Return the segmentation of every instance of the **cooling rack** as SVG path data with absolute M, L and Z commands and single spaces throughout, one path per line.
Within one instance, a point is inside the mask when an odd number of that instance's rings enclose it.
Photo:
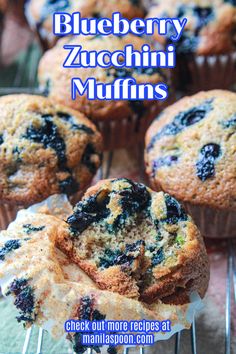
M 19 56 L 17 66 L 10 68 L 0 68 L 0 95 L 24 93 L 33 94 L 44 94 L 38 87 L 37 82 L 37 69 L 39 60 L 41 55 L 41 52 L 36 42 L 32 41 L 27 50 Z M 231 239 L 227 241 L 227 251 L 228 255 L 227 262 L 227 271 L 225 289 L 225 350 L 223 354 L 236 354 L 236 348 L 231 352 L 231 341 L 232 337 L 231 326 L 231 320 L 233 316 L 233 312 L 232 303 L 236 303 L 236 245 L 235 241 Z M 33 353 L 40 354 L 48 354 L 44 349 L 44 343 L 47 336 L 49 336 L 45 330 L 33 326 L 25 332 L 25 337 L 23 347 L 21 351 L 22 354 L 27 354 L 32 353 L 32 348 L 29 352 L 29 348 L 32 347 L 32 338 L 36 336 L 37 338 L 35 347 L 33 349 Z M 113 152 L 106 152 L 104 157 L 102 166 L 98 173 L 99 179 L 108 178 L 110 175 L 111 168 L 114 161 L 114 157 Z M 196 319 L 194 319 L 191 328 L 188 332 L 190 340 L 189 354 L 197 354 L 200 349 L 200 340 L 197 335 L 196 326 Z M 179 333 L 175 334 L 173 349 L 173 354 L 181 354 L 181 339 L 182 335 L 180 331 Z M 7 70 L 15 71 L 11 83 L 3 84 L 2 79 Z M 73 354 L 73 351 L 68 343 L 68 348 L 67 353 L 56 353 L 59 354 Z M 145 348 L 141 347 L 137 353 L 138 354 L 145 354 Z M 96 354 L 92 349 L 88 349 L 86 354 Z M 144 174 L 142 169 L 140 172 L 140 179 L 142 182 Z M 130 348 L 124 349 L 124 354 L 130 354 Z M 141 150 L 140 148 L 140 157 L 142 160 Z M 163 351 L 161 354 L 165 354 Z M 212 353 L 204 353 L 208 354 Z

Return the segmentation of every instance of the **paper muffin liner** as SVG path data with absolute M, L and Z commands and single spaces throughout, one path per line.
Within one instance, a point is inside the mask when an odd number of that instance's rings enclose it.
M 78 301 L 79 297 L 92 295 L 96 300 L 96 305 L 99 311 L 106 315 L 106 320 L 124 320 L 128 321 L 135 320 L 155 320 L 160 321 L 167 320 L 171 320 L 171 331 L 166 333 L 160 332 L 154 334 L 155 341 L 164 340 L 168 339 L 180 330 L 190 328 L 196 312 L 203 308 L 202 301 L 197 293 L 193 292 L 190 296 L 190 303 L 182 305 L 173 305 L 165 304 L 159 301 L 151 305 L 146 304 L 134 299 L 130 299 L 118 294 L 98 289 L 89 277 L 77 266 L 73 262 L 69 265 L 63 260 L 66 256 L 62 254 L 58 259 L 67 277 L 65 284 L 53 284 L 50 286 L 58 288 L 55 292 L 53 299 L 58 304 L 58 308 L 64 309 L 68 307 L 68 301 L 71 301 L 71 309 Z M 60 218 L 65 219 L 71 212 L 71 206 L 65 195 L 57 195 L 50 197 L 46 200 L 27 209 L 19 211 L 17 218 L 17 222 L 26 220 L 29 214 L 42 213 L 54 215 Z M 52 309 L 50 311 L 50 300 L 45 298 L 45 305 L 42 304 L 42 313 L 46 313 L 45 319 L 41 319 L 37 324 L 50 333 L 55 338 L 66 337 L 64 330 L 64 323 L 67 319 L 68 311 L 57 313 Z M 0 285 L 5 293 L 5 289 L 15 276 L 15 272 L 4 277 L 4 273 L 1 273 Z M 107 345 L 101 348 L 101 353 L 107 353 Z M 124 347 L 119 347 L 117 353 L 123 353 Z M 135 353 L 139 351 L 137 348 L 133 348 L 130 353 Z M 9 225 L 9 230 L 14 229 L 14 222 Z M 4 261 L 0 266 L 1 272 L 3 271 Z M 73 286 L 75 293 L 71 290 L 70 281 Z M 81 279 L 76 286 L 76 279 Z M 148 354 L 148 348 L 146 350 Z
M 112 117 L 104 121 L 100 121 L 94 122 L 97 126 L 103 137 L 103 142 L 104 150 L 112 150 L 116 149 L 127 148 L 135 144 L 144 142 L 145 133 L 150 125 L 156 117 L 167 105 L 171 103 L 174 97 L 171 94 L 166 101 L 159 101 L 158 104 L 152 106 L 147 109 L 144 115 L 140 118 L 137 114 L 128 118 L 112 119 Z
M 0 203 L 0 231 L 2 230 L 6 230 L 10 223 L 15 220 L 17 213 L 21 210 L 25 208 L 24 206 L 18 206 L 10 205 L 6 203 L 2 203 L 1 205 Z M 80 191 L 69 197 L 70 202 L 73 206 L 80 201 L 86 190 L 87 189 L 84 189 Z M 40 202 L 42 203 L 36 204 L 37 205 L 44 205 L 45 201 Z M 49 199 L 50 201 L 50 196 Z
M 209 56 L 193 55 L 186 56 L 182 55 L 177 58 L 177 63 L 176 68 L 171 71 L 173 84 L 178 90 L 188 93 L 193 94 L 202 90 L 223 89 L 231 89 L 236 81 L 236 52 L 226 54 Z
M 0 204 L 0 230 L 5 230 L 12 221 L 15 220 L 17 213 L 20 209 L 20 207 L 7 204 L 3 203 L 4 204 Z
M 236 237 L 236 211 L 227 211 L 215 209 L 208 207 L 196 205 L 193 205 L 189 203 L 183 203 L 186 210 L 192 217 L 199 229 L 203 237 L 210 238 L 229 238 Z

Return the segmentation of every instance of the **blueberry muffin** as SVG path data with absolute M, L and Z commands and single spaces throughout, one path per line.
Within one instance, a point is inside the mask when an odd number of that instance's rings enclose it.
M 126 18 L 130 19 L 138 17 L 143 17 L 145 14 L 144 9 L 140 0 L 84 0 L 75 1 L 69 0 L 29 0 L 26 6 L 26 16 L 31 26 L 35 30 L 37 30 L 43 42 L 45 48 L 53 46 L 56 42 L 56 38 L 53 34 L 53 27 L 52 16 L 54 12 L 64 11 L 68 13 L 80 12 L 82 17 L 86 17 L 103 18 L 101 17 L 111 18 L 114 12 L 119 12 Z
M 208 266 L 207 257 L 200 234 L 191 219 L 177 201 L 168 194 L 154 192 L 142 184 L 133 182 L 127 179 L 102 180 L 96 185 L 88 190 L 81 201 L 76 206 L 73 213 L 67 220 L 69 233 L 58 235 L 57 245 L 65 253 L 102 289 L 116 292 L 127 297 L 141 300 L 147 303 L 152 303 L 159 299 L 164 303 L 181 304 L 189 302 L 189 294 L 196 290 L 203 298 L 207 287 L 208 279 Z
M 59 251 L 58 246 L 63 239 L 62 234 L 67 235 L 71 232 L 67 223 L 58 217 L 44 214 L 38 211 L 34 214 L 26 210 L 7 230 L 0 233 L 0 283 L 3 295 L 11 298 L 17 311 L 16 319 L 27 327 L 34 325 L 40 326 L 49 331 L 52 336 L 58 339 L 65 335 L 64 324 L 68 319 L 85 320 L 114 320 L 118 321 L 151 320 L 165 321 L 167 314 L 172 326 L 171 334 L 175 333 L 176 327 L 189 328 L 189 317 L 185 316 L 195 309 L 194 304 L 174 305 L 166 305 L 159 300 L 150 305 L 114 292 L 99 289 L 95 283 L 68 257 L 63 253 Z M 201 281 L 194 280 L 193 284 L 189 284 L 189 290 L 196 288 L 203 295 L 207 284 L 208 270 L 205 250 L 196 228 L 188 218 L 185 228 L 183 221 L 176 221 L 174 228 L 180 227 L 187 232 L 186 241 L 184 230 L 182 237 L 178 238 L 175 255 L 179 254 L 179 259 L 182 263 L 178 269 L 173 269 L 172 274 L 176 276 L 180 275 L 181 268 L 183 281 L 178 280 L 181 290 L 184 286 L 187 277 L 195 277 L 198 272 L 202 274 Z M 73 343 L 73 352 L 80 354 L 85 352 L 87 348 L 81 344 L 81 333 L 69 333 L 68 338 Z M 123 354 L 122 348 L 105 347 L 101 348 L 95 347 L 104 354 Z M 131 263 L 131 257 L 126 263 L 121 257 L 119 264 L 123 264 L 124 272 Z M 159 264 L 160 273 L 164 262 L 160 260 L 157 252 L 154 263 Z M 159 339 L 165 339 L 165 333 L 157 333 Z M 204 263 L 201 270 L 197 270 L 197 258 L 199 262 L 199 266 Z M 170 278 L 172 273 L 164 275 L 164 279 Z M 131 183 L 123 181 L 123 185 L 131 186 Z M 192 264 L 186 267 L 190 259 L 194 259 Z M 157 198 L 162 199 L 162 194 L 156 194 Z M 135 256 L 135 249 L 129 251 Z M 170 244 L 170 250 L 174 250 L 174 246 Z M 133 243 L 127 239 L 127 245 Z M 134 208 L 137 202 L 133 199 Z M 181 248 L 186 250 L 185 256 Z M 157 275 L 159 267 L 155 267 Z M 150 249 L 149 254 L 155 252 Z M 137 184 L 135 188 L 141 188 Z M 166 227 L 172 227 L 168 223 Z M 137 234 L 138 239 L 142 236 Z M 109 182 L 105 182 L 107 187 Z M 168 269 L 172 269 L 170 264 Z
M 98 82 L 107 83 L 111 83 L 116 79 L 123 79 L 128 77 L 132 77 L 139 83 L 147 83 L 156 84 L 167 81 L 166 75 L 160 72 L 159 68 L 109 68 L 107 69 L 99 67 L 93 68 L 69 68 L 65 69 L 62 65 L 69 53 L 63 47 L 64 44 L 77 45 L 82 45 L 83 50 L 91 51 L 93 50 L 100 51 L 105 49 L 111 52 L 118 50 L 124 50 L 125 45 L 132 44 L 135 50 L 141 50 L 142 46 L 147 43 L 147 39 L 132 35 L 128 35 L 124 37 L 110 36 L 83 36 L 61 39 L 55 47 L 45 53 L 40 62 L 38 74 L 40 85 L 48 94 L 52 99 L 71 107 L 84 113 L 94 122 L 98 124 L 103 135 L 105 148 L 118 147 L 123 147 L 128 144 L 132 145 L 136 141 L 143 138 L 144 133 L 156 114 L 160 109 L 160 101 L 156 100 L 155 101 L 147 100 L 142 101 L 134 100 L 88 100 L 86 94 L 81 96 L 77 95 L 76 101 L 71 99 L 71 80 L 75 77 L 79 78 L 84 82 L 91 77 L 95 78 Z
M 235 39 L 236 21 L 236 9 L 235 2 L 231 1 L 217 0 L 196 0 L 192 1 L 186 0 L 169 0 L 165 1 L 161 1 L 156 5 L 151 8 L 147 17 L 155 17 L 186 18 L 188 21 L 179 41 L 175 43 L 177 54 L 177 68 L 174 72 L 174 82 L 177 88 L 187 91 L 196 92 L 200 90 L 217 89 L 227 89 L 234 83 L 236 78 L 235 65 L 235 55 L 236 43 Z M 165 44 L 170 43 L 170 36 L 174 34 L 170 30 L 167 37 L 159 36 L 156 32 L 154 39 Z
M 0 125 L 0 200 L 2 205 L 6 204 L 24 206 L 39 202 L 53 194 L 62 193 L 73 195 L 82 190 L 88 185 L 100 165 L 101 159 L 101 137 L 93 124 L 80 113 L 56 104 L 45 97 L 25 95 L 12 95 L 0 97 L 0 108 L 1 112 Z
M 162 190 L 169 193 L 181 201 L 186 203 L 196 222 L 204 235 L 213 237 L 236 236 L 235 230 L 236 202 L 236 186 L 235 182 L 236 174 L 236 136 L 235 132 L 236 126 L 236 94 L 228 91 L 218 90 L 201 92 L 191 97 L 185 97 L 165 110 L 153 123 L 147 131 L 145 157 L 147 165 L 146 169 L 153 187 L 157 190 Z

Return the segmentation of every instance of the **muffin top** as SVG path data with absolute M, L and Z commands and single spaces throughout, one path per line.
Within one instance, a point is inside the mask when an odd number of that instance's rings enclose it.
M 213 91 L 201 92 L 193 96 L 183 98 L 163 111 L 150 127 L 146 135 L 146 146 L 145 155 L 147 172 L 155 189 L 166 191 L 180 200 L 199 205 L 204 205 L 220 209 L 227 209 L 236 210 L 236 93 L 220 90 Z
M 49 97 L 61 103 L 64 102 L 66 105 L 83 112 L 93 120 L 119 119 L 139 115 L 141 118 L 145 113 L 147 107 L 157 106 L 160 101 L 156 101 L 116 100 L 88 100 L 85 94 L 82 96 L 77 95 L 76 101 L 71 99 L 71 82 L 72 78 L 79 78 L 84 82 L 89 78 L 95 78 L 97 82 L 108 83 L 112 83 L 116 79 L 124 79 L 128 77 L 133 77 L 137 83 L 147 83 L 156 84 L 159 82 L 167 81 L 160 72 L 159 68 L 104 68 L 100 67 L 90 68 L 70 68 L 64 69 L 62 65 L 68 55 L 69 52 L 62 47 L 66 44 L 75 45 L 81 45 L 83 50 L 92 51 L 108 50 L 112 52 L 119 50 L 124 50 L 125 45 L 132 44 L 135 50 L 141 50 L 142 46 L 147 43 L 147 40 L 138 36 L 130 35 L 119 37 L 111 35 L 109 36 L 80 36 L 61 39 L 55 47 L 45 53 L 40 62 L 39 67 L 39 80 L 42 87 L 48 91 Z
M 176 42 L 176 49 L 179 54 L 195 53 L 199 55 L 211 55 L 232 52 L 235 48 L 235 35 L 234 35 L 236 27 L 236 7 L 234 1 L 214 0 L 178 0 L 166 0 L 159 3 L 151 8 L 147 16 L 148 18 L 153 17 L 164 18 L 168 17 L 175 18 L 187 18 L 188 20 L 179 42 Z M 167 38 L 158 36 L 157 32 L 154 36 L 156 40 L 165 44 L 169 42 L 169 38 L 172 34 L 170 30 Z
M 60 193 L 73 194 L 84 188 L 88 184 L 100 165 L 101 155 L 101 137 L 93 124 L 82 114 L 51 102 L 49 99 L 38 96 L 22 95 L 12 95 L 0 97 L 0 108 L 1 112 L 0 123 L 0 201 L 13 204 L 28 205 L 40 201 L 53 194 Z
M 43 37 L 48 39 L 52 46 L 56 39 L 53 35 L 53 25 L 52 14 L 56 12 L 63 11 L 69 13 L 80 12 L 82 17 L 88 17 L 100 18 L 104 17 L 111 18 L 114 12 L 119 12 L 126 18 L 130 19 L 138 17 L 143 17 L 145 14 L 144 9 L 141 3 L 141 0 L 83 0 L 76 1 L 68 0 L 58 0 L 54 1 L 50 0 L 29 0 L 29 1 L 26 7 L 26 15 L 29 22 L 34 29 L 38 29 L 40 33 Z
M 162 192 L 156 193 L 142 184 L 123 178 L 108 180 L 103 180 L 88 190 L 81 201 L 75 206 L 74 213 L 67 220 L 69 227 L 68 233 L 60 234 L 57 241 L 58 247 L 64 252 L 88 274 L 101 289 L 117 292 L 127 297 L 141 300 L 148 303 L 152 303 L 159 299 L 165 303 L 178 304 L 189 302 L 189 294 L 196 290 L 203 297 L 207 287 L 208 271 L 207 258 L 198 229 L 179 203 L 171 196 Z

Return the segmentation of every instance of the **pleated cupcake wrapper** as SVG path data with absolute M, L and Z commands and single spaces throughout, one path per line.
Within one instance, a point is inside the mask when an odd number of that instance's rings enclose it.
M 222 55 L 204 56 L 194 56 L 194 55 L 187 57 L 188 56 L 177 57 L 177 64 L 176 69 L 172 69 L 172 74 L 173 82 L 174 86 L 181 90 L 191 94 L 195 93 L 202 90 L 221 89 L 231 89 L 236 81 L 236 52 Z
M 62 262 L 61 266 L 65 268 L 65 274 L 67 274 L 66 284 L 53 282 L 51 289 L 57 288 L 53 300 L 58 302 L 58 308 L 65 308 L 68 299 L 66 290 L 68 287 L 70 303 L 77 305 L 81 296 L 91 296 L 96 299 L 98 310 L 102 313 L 106 315 L 106 320 L 125 320 L 129 321 L 136 320 L 171 320 L 171 332 L 165 332 L 154 333 L 154 341 L 166 340 L 181 330 L 190 327 L 197 312 L 203 308 L 202 301 L 197 293 L 193 292 L 190 296 L 190 303 L 182 305 L 171 305 L 165 304 L 159 301 L 150 306 L 134 299 L 129 299 L 118 294 L 98 289 L 91 281 L 75 264 L 71 264 L 69 270 L 67 262 Z M 64 220 L 67 216 L 71 214 L 71 205 L 65 195 L 54 195 L 42 202 L 34 205 L 27 209 L 20 210 L 17 216 L 17 221 L 22 222 L 31 214 L 42 213 L 46 210 L 48 214 L 56 216 Z M 64 335 L 64 322 L 69 319 L 66 314 L 64 315 L 65 311 L 61 311 L 59 316 L 53 311 L 48 315 L 38 324 L 55 337 L 59 338 Z M 4 294 L 16 274 L 0 279 L 0 287 L 2 287 Z M 79 278 L 78 287 L 72 291 L 72 287 L 68 285 L 68 281 L 75 285 L 75 276 Z M 105 345 L 100 352 L 106 354 L 108 348 Z M 90 280 L 81 287 L 81 283 L 85 278 Z M 9 230 L 15 230 L 14 222 L 9 226 Z M 140 350 L 136 348 L 131 350 L 131 353 L 136 353 Z M 48 297 L 46 297 L 43 306 L 47 306 Z M 3 262 L 0 267 L 5 267 Z M 53 277 L 47 280 L 52 281 Z
M 15 220 L 17 213 L 21 208 L 17 206 L 14 206 L 6 204 L 0 204 L 0 230 L 5 230 L 11 222 Z
M 208 207 L 193 205 L 189 203 L 184 203 L 185 208 L 187 212 L 191 215 L 196 224 L 200 230 L 202 235 L 207 238 L 231 238 L 236 237 L 236 211 L 227 211 L 219 210 Z
M 135 144 L 144 142 L 145 133 L 150 125 L 159 113 L 174 99 L 171 95 L 167 100 L 163 101 L 159 101 L 158 104 L 148 108 L 145 114 L 141 118 L 136 114 L 131 117 L 127 118 L 113 119 L 110 116 L 109 120 L 96 122 L 97 125 L 103 137 L 104 150 L 111 150 L 130 147 Z
M 14 221 L 19 211 L 25 208 L 24 206 L 14 206 L 4 203 L 0 205 L 0 230 L 6 230 L 9 224 L 13 221 Z M 75 205 L 81 199 L 85 192 L 85 188 L 84 190 L 78 192 L 69 198 L 71 205 Z M 60 211 L 60 215 L 64 212 L 60 209 L 58 205 L 54 205 L 54 214 L 56 210 Z M 47 205 L 45 201 L 40 202 L 42 203 L 35 204 L 37 207 L 42 205 L 43 206 Z M 53 200 L 54 196 L 53 195 L 52 199 L 48 198 L 47 200 Z M 67 197 L 64 195 L 65 200 L 67 201 Z M 72 209 L 70 211 L 72 214 Z M 34 206 L 30 207 L 33 208 L 33 207 Z

